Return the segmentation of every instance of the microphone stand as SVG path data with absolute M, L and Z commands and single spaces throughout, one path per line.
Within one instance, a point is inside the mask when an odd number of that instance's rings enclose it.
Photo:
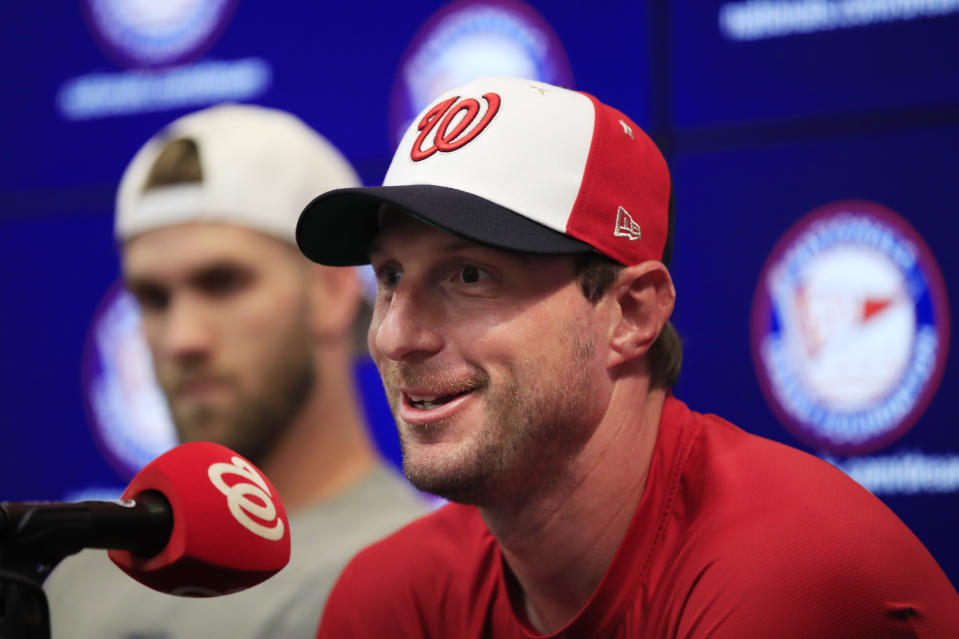
M 64 558 L 84 548 L 82 535 L 74 535 L 83 528 L 82 520 L 69 522 L 65 525 L 50 525 L 43 513 L 25 504 L 0 503 L 0 639 L 50 639 L 51 632 L 48 600 L 41 585 L 53 569 Z
M 65 558 L 85 548 L 114 548 L 128 550 L 144 557 L 153 556 L 166 545 L 172 526 L 172 516 L 169 503 L 159 492 L 146 491 L 125 502 L 77 502 L 73 504 L 60 504 L 52 511 L 45 509 L 43 503 L 23 504 L 0 502 L 0 639 L 50 639 L 49 605 L 42 584 L 56 565 Z
M 50 639 L 50 622 L 48 601 L 42 586 L 43 582 L 52 570 L 66 555 L 34 561 L 7 553 L 4 548 L 0 547 L 0 639 Z

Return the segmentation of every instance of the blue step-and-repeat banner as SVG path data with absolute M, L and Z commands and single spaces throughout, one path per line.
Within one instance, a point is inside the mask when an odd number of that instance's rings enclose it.
M 886 502 L 926 544 L 955 584 L 959 579 L 959 373 L 950 352 L 950 296 L 959 281 L 957 208 L 959 204 L 959 0 L 659 0 L 589 3 L 504 0 L 442 2 L 287 2 L 91 0 L 52 4 L 13 0 L 0 9 L 0 271 L 3 295 L 0 317 L 0 501 L 57 500 L 116 495 L 141 465 L 174 444 L 166 407 L 154 384 L 135 306 L 118 282 L 119 264 L 112 233 L 113 193 L 126 163 L 147 138 L 177 116 L 222 101 L 250 102 L 290 110 L 326 136 L 350 158 L 367 185 L 381 182 L 400 132 L 431 96 L 480 74 L 531 77 L 593 93 L 645 127 L 665 152 L 675 179 L 677 226 L 672 270 L 679 295 L 674 321 L 685 341 L 685 367 L 675 393 L 697 411 L 717 413 L 750 431 L 801 448 L 834 463 Z M 384 454 L 395 462 L 399 450 L 374 367 L 363 361 L 356 365 L 374 435 Z

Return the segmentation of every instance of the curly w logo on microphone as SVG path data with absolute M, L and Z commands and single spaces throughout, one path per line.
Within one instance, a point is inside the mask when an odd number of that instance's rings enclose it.
M 226 496 L 229 509 L 236 521 L 253 533 L 265 539 L 273 541 L 279 540 L 284 536 L 285 528 L 282 519 L 278 518 L 276 506 L 271 498 L 267 484 L 254 467 L 237 455 L 231 458 L 232 464 L 223 462 L 212 464 L 208 470 L 208 475 L 214 487 Z M 222 476 L 232 474 L 248 479 L 252 483 L 240 481 L 232 485 L 228 485 Z M 253 516 L 267 523 L 276 522 L 272 527 L 253 520 Z M 251 496 L 262 502 L 258 504 Z

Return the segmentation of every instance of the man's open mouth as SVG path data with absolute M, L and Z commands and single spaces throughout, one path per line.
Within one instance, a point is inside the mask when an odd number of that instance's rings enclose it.
M 417 409 L 426 411 L 431 410 L 448 403 L 453 400 L 471 391 L 471 389 L 457 393 L 445 395 L 415 395 L 407 394 L 406 396 L 411 406 Z

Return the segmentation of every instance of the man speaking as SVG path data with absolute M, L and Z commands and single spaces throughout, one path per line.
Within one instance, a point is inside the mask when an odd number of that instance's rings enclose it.
M 669 322 L 676 294 L 668 267 L 672 247 L 671 182 L 664 159 L 645 133 L 625 115 L 586 94 L 523 79 L 481 79 L 440 95 L 408 128 L 381 187 L 333 190 L 316 198 L 300 217 L 296 240 L 307 257 L 327 265 L 372 264 L 380 282 L 368 339 L 399 427 L 406 474 L 414 485 L 455 501 L 364 551 L 347 567 L 329 599 L 318 637 L 497 638 L 812 638 L 959 637 L 959 596 L 921 542 L 877 499 L 834 467 L 805 453 L 746 433 L 718 416 L 696 413 L 671 394 L 681 360 L 680 342 Z M 728 222 L 700 221 L 716 225 L 718 242 L 735 243 Z

